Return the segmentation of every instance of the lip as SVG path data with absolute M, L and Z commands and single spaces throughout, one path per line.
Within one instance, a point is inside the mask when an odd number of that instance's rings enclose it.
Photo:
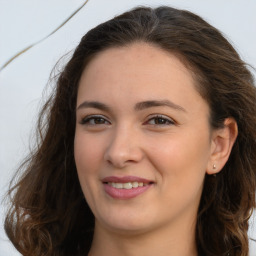
M 153 183 L 153 181 L 143 178 L 135 176 L 125 176 L 121 177 L 115 176 L 109 176 L 102 179 L 103 184 L 104 183 L 110 182 L 121 183 L 133 182 L 137 181 L 138 182 L 149 183 Z
M 116 177 L 118 176 L 108 176 L 110 177 L 106 177 L 102 180 L 105 192 L 111 197 L 115 199 L 125 200 L 126 199 L 131 199 L 136 197 L 144 193 L 150 188 L 151 188 L 154 182 L 140 177 L 132 176 Z M 130 189 L 121 189 L 115 188 L 109 185 L 108 182 L 123 183 L 132 182 L 136 182 L 134 181 L 141 182 L 142 182 L 147 185 L 144 186 Z

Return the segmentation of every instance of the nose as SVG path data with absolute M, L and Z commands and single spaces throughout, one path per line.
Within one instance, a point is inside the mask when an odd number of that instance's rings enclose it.
M 127 166 L 127 165 L 140 162 L 143 158 L 144 153 L 141 147 L 140 142 L 138 131 L 137 132 L 128 127 L 126 128 L 119 128 L 112 132 L 109 142 L 109 144 L 105 152 L 104 156 L 104 160 L 115 167 L 121 169 Z

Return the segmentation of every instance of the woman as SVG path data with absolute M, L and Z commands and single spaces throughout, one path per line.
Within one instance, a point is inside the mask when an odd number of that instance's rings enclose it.
M 248 256 L 248 220 L 255 205 L 256 135 L 256 94 L 252 76 L 236 52 L 219 31 L 192 13 L 167 7 L 153 9 L 140 7 L 95 27 L 84 36 L 69 62 L 59 76 L 55 90 L 43 108 L 38 123 L 40 141 L 38 147 L 22 166 L 24 173 L 17 184 L 9 191 L 12 196 L 12 206 L 6 218 L 5 229 L 11 241 L 23 255 L 185 255 L 235 255 Z

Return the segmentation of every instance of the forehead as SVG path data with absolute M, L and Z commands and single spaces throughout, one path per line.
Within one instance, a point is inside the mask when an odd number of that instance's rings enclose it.
M 80 97 L 85 97 L 92 101 L 96 97 L 100 100 L 106 100 L 106 95 L 114 97 L 118 95 L 123 101 L 130 100 L 138 101 L 149 100 L 159 98 L 168 98 L 172 100 L 176 100 L 178 104 L 183 104 L 187 105 L 191 102 L 196 100 L 201 101 L 203 100 L 196 89 L 196 82 L 192 73 L 181 61 L 178 57 L 156 46 L 145 43 L 134 43 L 127 46 L 112 48 L 103 51 L 93 58 L 86 67 L 82 74 L 79 85 L 78 98 L 78 102 Z
M 137 71 L 146 71 L 150 66 L 151 68 L 158 67 L 164 65 L 170 70 L 171 66 L 175 65 L 186 73 L 189 73 L 192 79 L 192 71 L 186 67 L 183 62 L 186 62 L 184 57 L 181 56 L 181 54 L 169 52 L 152 43 L 138 42 L 134 42 L 124 46 L 114 47 L 108 48 L 96 54 L 89 62 L 85 68 L 84 73 L 86 73 L 93 68 L 96 72 L 98 71 L 103 72 L 102 66 L 108 65 L 110 67 L 117 62 L 121 63 L 128 65 L 134 65 L 136 61 L 137 67 L 141 65 L 141 69 Z M 121 69 L 123 65 L 119 67 Z M 167 66 L 169 63 L 169 67 Z M 144 61 L 147 60 L 147 62 Z

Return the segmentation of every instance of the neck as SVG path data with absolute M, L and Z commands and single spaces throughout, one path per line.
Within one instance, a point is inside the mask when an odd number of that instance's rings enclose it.
M 166 226 L 150 232 L 138 233 L 134 232 L 130 234 L 126 234 L 110 230 L 101 226 L 97 223 L 96 223 L 94 236 L 92 246 L 88 256 L 95 256 L 108 255 L 117 256 L 121 255 L 126 256 L 135 256 L 139 255 L 156 256 L 154 255 L 163 256 L 169 255 L 174 256 L 198 256 L 195 241 L 195 225 L 185 225 L 183 222 L 182 228 L 179 224 L 179 229 L 167 227 Z

